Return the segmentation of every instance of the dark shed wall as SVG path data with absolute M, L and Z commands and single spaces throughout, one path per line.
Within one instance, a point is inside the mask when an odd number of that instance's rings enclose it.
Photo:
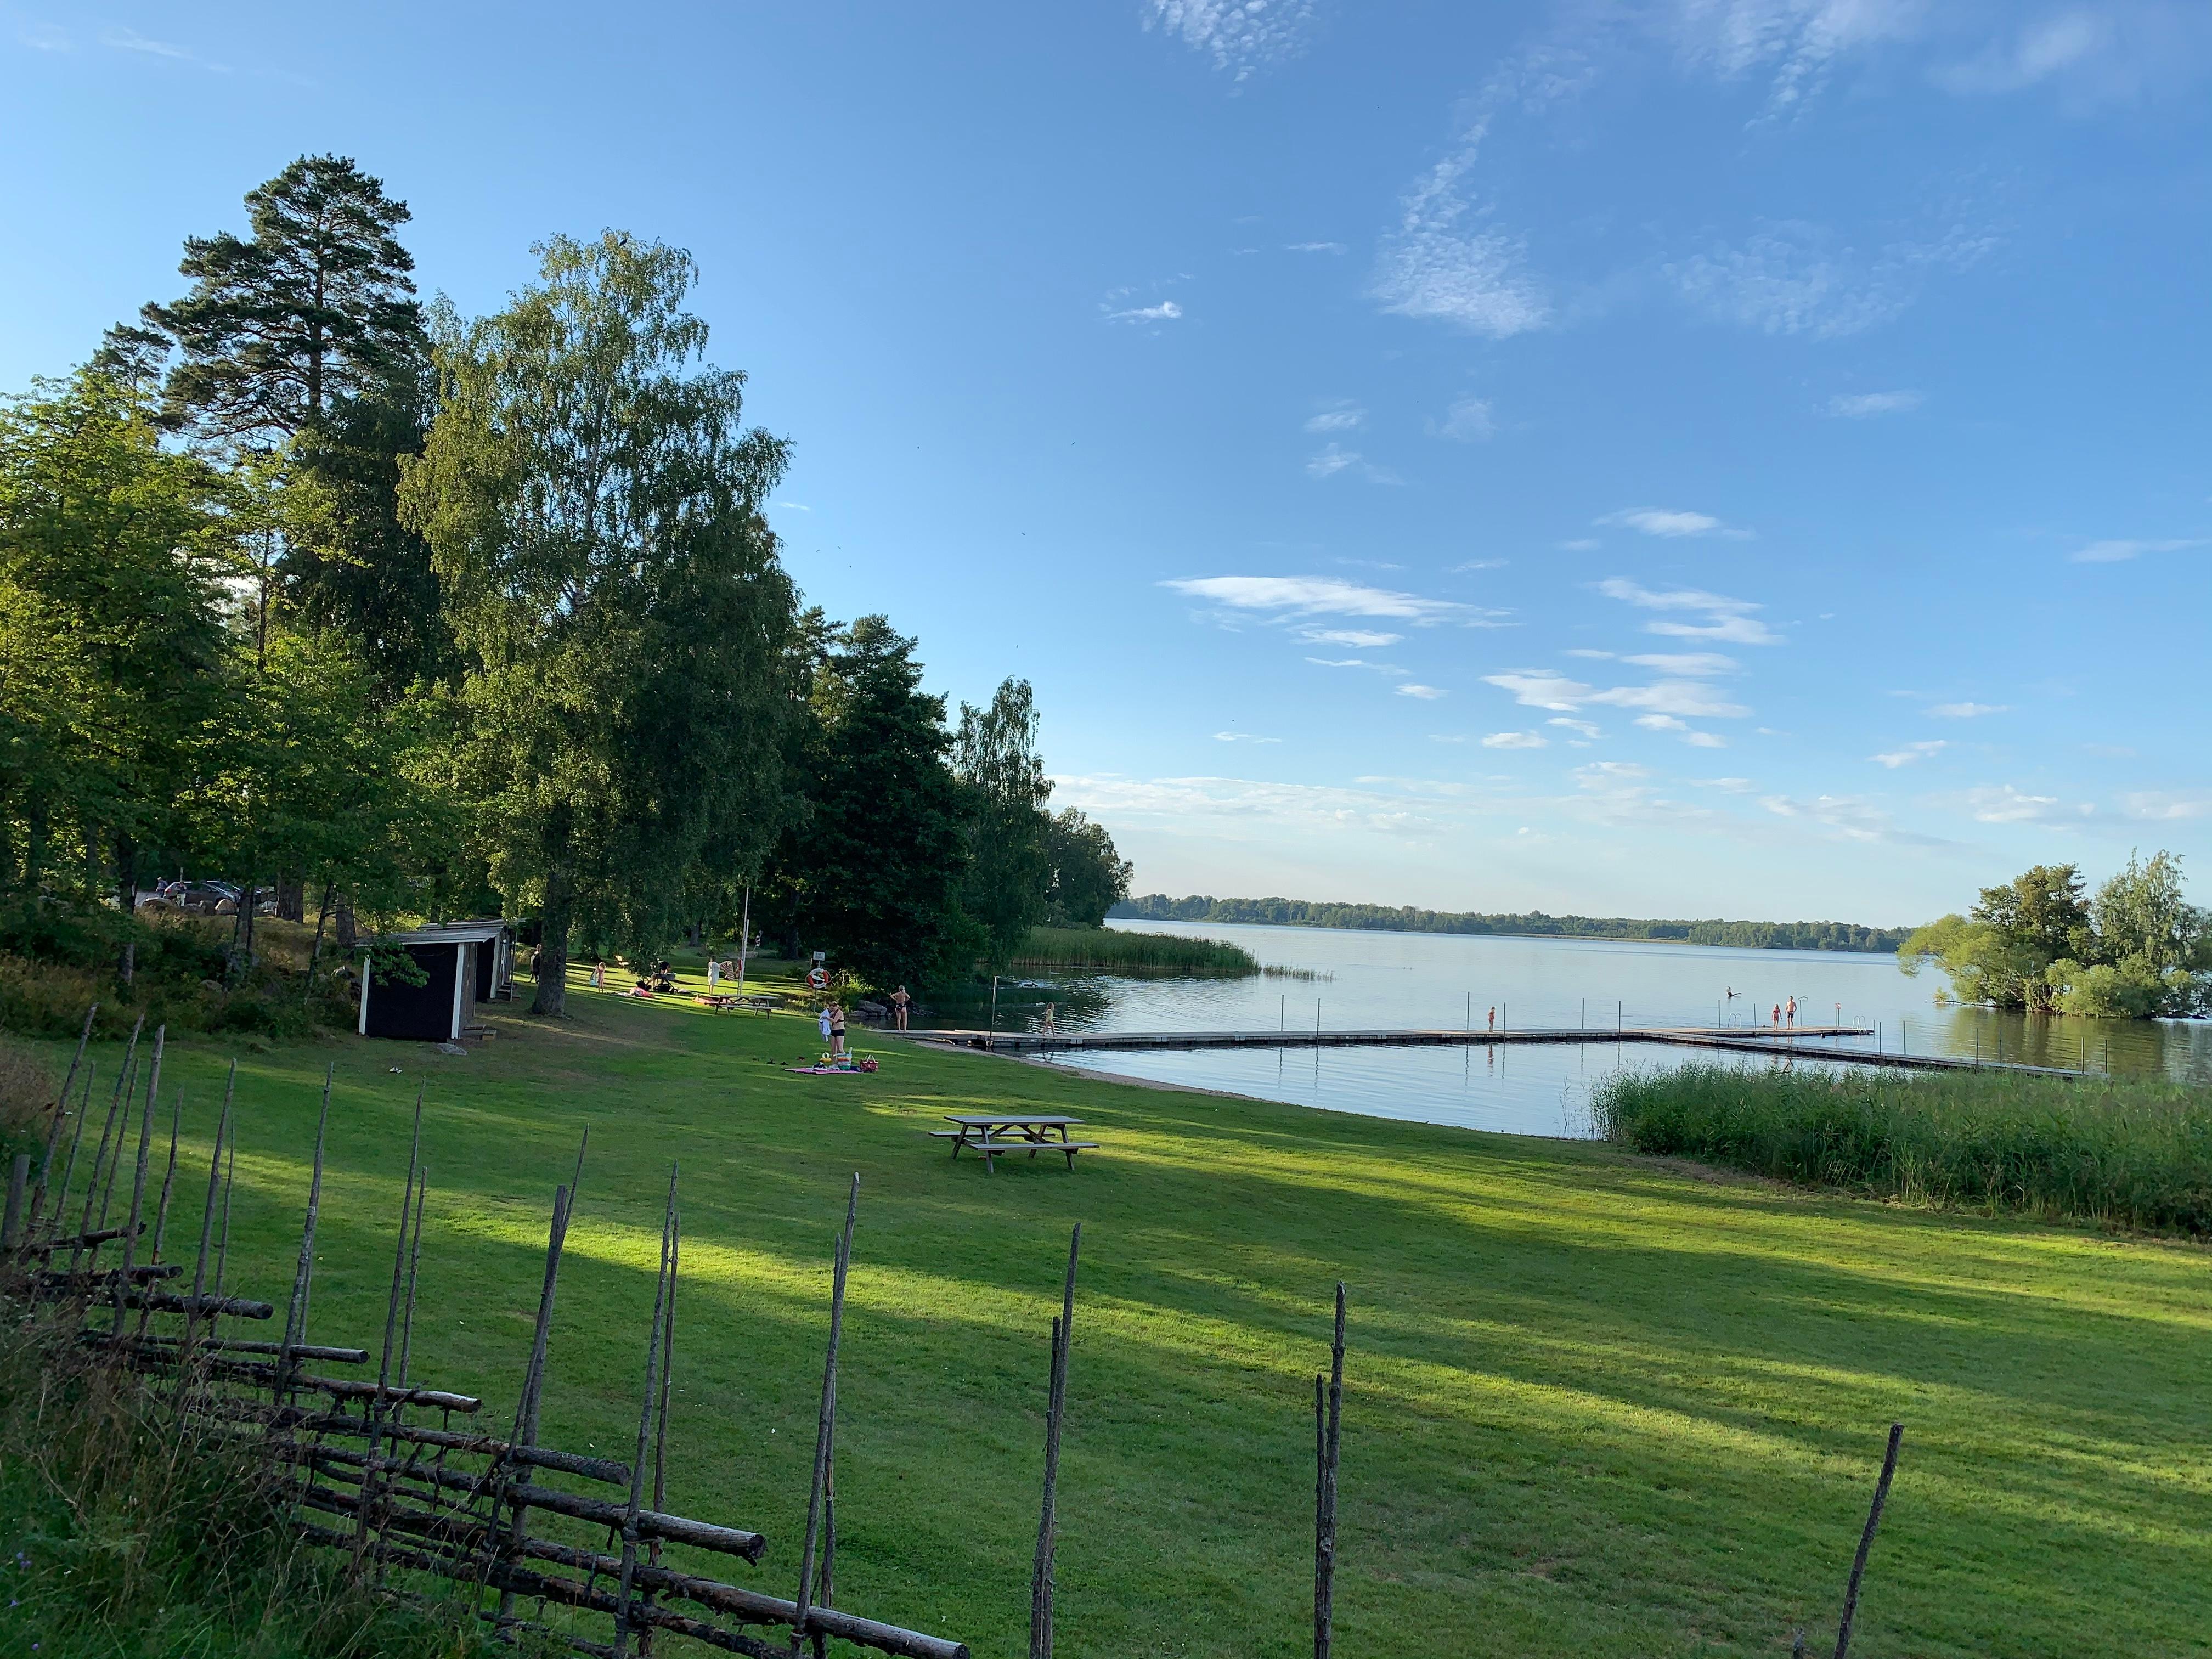
M 452 1036 L 455 977 L 461 950 L 455 943 L 409 944 L 403 948 L 426 975 L 423 985 L 411 986 L 379 975 L 370 990 L 366 1030 L 369 1036 L 446 1042 Z

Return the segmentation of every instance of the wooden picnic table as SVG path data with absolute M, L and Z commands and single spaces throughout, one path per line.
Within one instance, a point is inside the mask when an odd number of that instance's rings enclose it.
M 951 1139 L 955 1159 L 963 1146 L 977 1152 L 985 1160 L 987 1174 L 994 1173 L 995 1156 L 1026 1151 L 1033 1158 L 1038 1152 L 1064 1152 L 1071 1170 L 1078 1151 L 1097 1149 L 1098 1142 L 1069 1139 L 1068 1129 L 1083 1122 L 1079 1118 L 1054 1115 L 1033 1115 L 947 1114 L 945 1120 L 957 1126 L 954 1129 L 929 1132 L 935 1138 Z

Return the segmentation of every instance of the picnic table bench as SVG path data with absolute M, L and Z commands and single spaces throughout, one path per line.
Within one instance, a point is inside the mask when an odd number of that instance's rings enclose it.
M 1064 1152 L 1071 1170 L 1078 1151 L 1097 1149 L 1098 1142 L 1069 1139 L 1068 1127 L 1082 1124 L 1082 1119 L 1064 1115 L 947 1115 L 945 1120 L 957 1126 L 954 1129 L 929 1131 L 933 1137 L 951 1139 L 954 1158 L 963 1147 L 977 1152 L 985 1160 L 987 1174 L 994 1173 L 994 1158 L 1009 1153 Z

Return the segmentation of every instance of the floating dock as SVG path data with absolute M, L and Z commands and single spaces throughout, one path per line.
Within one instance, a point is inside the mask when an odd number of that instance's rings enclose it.
M 1828 1025 L 1764 1030 L 1740 1027 L 1518 1028 L 1508 1030 L 1393 1029 L 1253 1031 L 1003 1031 L 948 1029 L 880 1033 L 932 1043 L 1027 1057 L 1085 1050 L 1149 1051 L 1272 1048 L 1656 1043 L 1784 1058 L 1797 1058 L 1921 1070 L 1980 1071 L 2058 1077 L 2083 1075 L 2070 1069 L 1942 1055 L 1928 1055 L 1839 1046 L 1842 1040 L 1875 1036 L 1873 1027 Z

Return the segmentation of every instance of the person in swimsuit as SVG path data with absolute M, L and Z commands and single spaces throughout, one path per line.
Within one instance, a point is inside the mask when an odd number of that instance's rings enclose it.
M 901 985 L 889 998 L 894 1010 L 896 1030 L 904 1031 L 908 1029 L 908 1009 L 913 999 L 904 986 Z
M 841 1004 L 832 1003 L 829 1007 L 830 1045 L 833 1054 L 840 1058 L 846 1055 L 846 1013 Z

